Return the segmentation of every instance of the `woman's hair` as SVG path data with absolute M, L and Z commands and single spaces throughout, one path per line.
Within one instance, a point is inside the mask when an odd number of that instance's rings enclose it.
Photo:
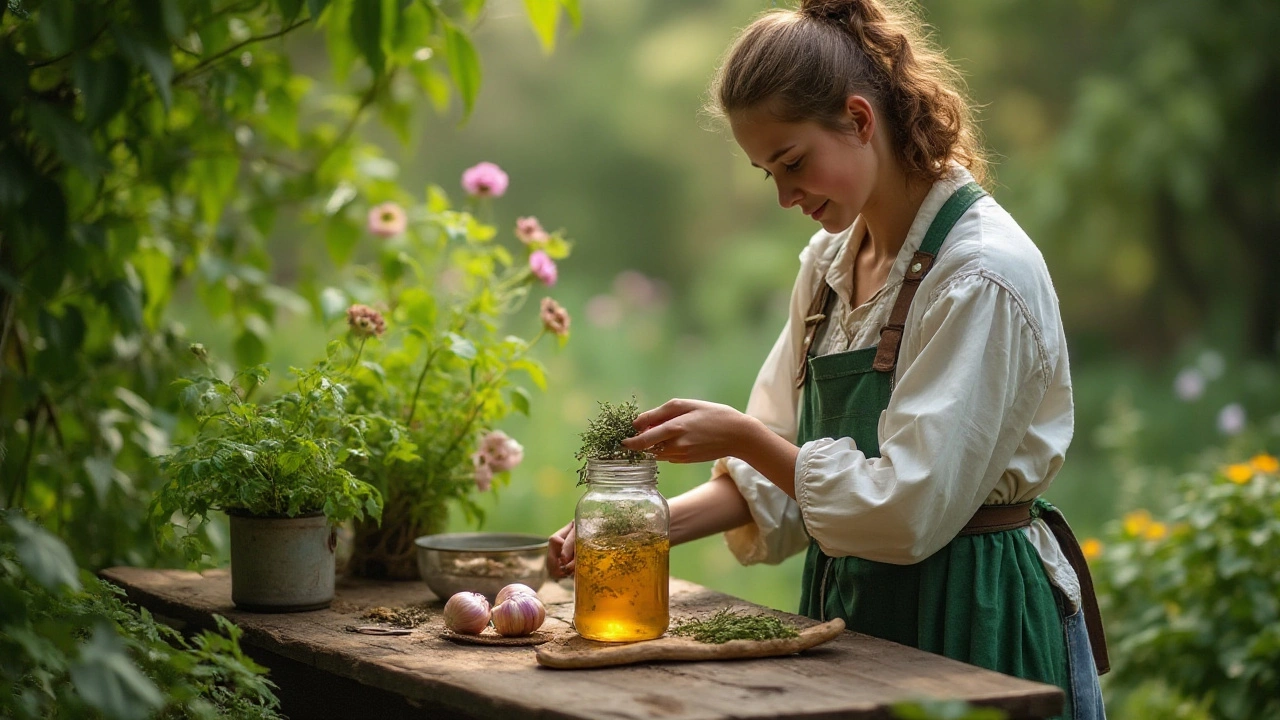
M 768 103 L 768 109 L 783 122 L 811 120 L 837 132 L 850 130 L 845 120 L 846 99 L 859 94 L 871 101 L 890 131 L 892 144 L 908 175 L 933 181 L 944 175 L 950 159 L 968 168 L 980 183 L 986 178 L 986 159 L 959 74 L 930 40 L 924 26 L 908 3 L 898 0 L 802 0 L 797 10 L 778 9 L 766 12 L 745 29 L 731 46 L 712 85 L 710 113 L 723 117 L 734 111 L 750 109 Z

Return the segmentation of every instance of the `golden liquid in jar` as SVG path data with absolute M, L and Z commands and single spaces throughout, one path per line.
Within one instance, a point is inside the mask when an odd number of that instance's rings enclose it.
M 587 639 L 611 642 L 626 642 L 659 638 L 668 629 L 669 620 L 669 539 L 661 535 L 646 533 L 637 535 L 588 540 L 578 539 L 575 544 L 575 601 L 574 624 L 578 633 Z

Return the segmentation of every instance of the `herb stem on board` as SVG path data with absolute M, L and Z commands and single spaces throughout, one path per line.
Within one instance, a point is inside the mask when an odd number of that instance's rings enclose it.
M 725 608 L 705 620 L 689 620 L 680 622 L 670 631 L 672 635 L 689 637 L 698 642 L 713 644 L 720 644 L 733 640 L 755 640 L 759 641 L 799 637 L 799 632 L 776 617 L 763 614 L 749 615 Z

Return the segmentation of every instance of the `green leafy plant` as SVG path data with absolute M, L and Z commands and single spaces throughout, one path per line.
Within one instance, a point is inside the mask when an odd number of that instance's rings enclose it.
M 153 542 L 145 515 L 151 493 L 162 481 L 152 457 L 167 451 L 181 405 L 169 381 L 181 372 L 187 332 L 173 311 L 176 297 L 198 302 L 201 319 L 229 336 L 227 347 L 241 368 L 263 363 L 273 333 L 323 304 L 324 277 L 349 263 L 365 211 L 377 200 L 423 195 L 399 186 L 397 163 L 363 137 L 364 125 L 377 125 L 405 143 L 416 125 L 415 101 L 424 93 L 439 112 L 475 110 L 482 73 L 471 33 L 486 16 L 486 2 L 318 0 L 4 0 L 0 13 L 0 505 L 25 508 L 65 539 L 85 566 L 171 562 L 177 558 Z M 579 23 L 578 0 L 531 0 L 523 4 L 543 48 L 551 49 L 564 16 Z M 312 279 L 295 285 L 275 270 L 270 246 L 299 236 L 300 225 L 329 250 L 329 259 L 300 252 L 287 277 Z M 304 57 L 326 56 L 332 71 L 296 67 L 291 55 L 305 46 Z
M 1202 700 L 1201 706 L 1170 702 L 1180 717 L 1197 717 L 1207 707 L 1209 716 L 1229 720 L 1280 715 L 1280 699 L 1274 691 L 1280 678 L 1280 463 L 1272 454 L 1258 454 L 1252 460 L 1185 474 L 1178 483 L 1175 505 L 1159 520 L 1143 509 L 1132 512 L 1113 524 L 1102 540 L 1085 543 L 1094 561 L 1114 661 L 1113 702 L 1124 707 L 1132 694 L 1146 692 L 1152 680 L 1167 688 L 1177 697 Z
M 218 615 L 218 632 L 203 631 L 188 639 L 168 626 L 156 622 L 148 612 L 123 601 L 123 591 L 78 569 L 65 543 L 14 511 L 0 513 L 0 636 L 0 716 L 20 720 L 55 717 L 102 717 L 123 720 L 147 718 L 185 719 L 230 718 L 257 720 L 278 720 L 278 702 L 263 669 L 244 655 L 239 645 L 240 629 Z
M 380 495 L 373 486 L 356 478 L 346 464 L 365 455 L 365 435 L 372 430 L 391 438 L 386 457 L 408 462 L 416 458 L 400 424 L 380 417 L 347 413 L 342 373 L 335 371 L 328 360 L 308 369 L 294 369 L 295 388 L 261 405 L 248 397 L 268 379 L 265 366 L 249 367 L 226 382 L 212 372 L 179 381 L 182 401 L 200 425 L 195 437 L 158 461 L 169 479 L 154 496 L 150 513 L 163 540 L 172 540 L 175 513 L 193 521 L 181 539 L 191 559 L 199 557 L 199 545 L 192 530 L 216 510 L 268 517 L 290 517 L 322 511 L 333 523 L 364 517 L 379 519 L 383 507 Z M 205 349 L 194 345 L 195 354 L 207 360 Z
M 456 504 L 472 522 L 483 522 L 484 512 L 474 499 L 476 493 L 505 485 L 522 451 L 517 443 L 491 429 L 512 412 L 530 413 L 530 394 L 526 384 L 545 389 L 545 368 L 530 352 L 545 337 L 554 336 L 561 345 L 568 339 L 568 314 L 550 298 L 541 299 L 540 328 L 522 338 L 505 326 L 505 320 L 524 306 L 533 288 L 549 286 L 556 281 L 556 262 L 570 256 L 571 244 L 560 231 L 548 232 L 532 217 L 521 218 L 513 234 L 516 243 L 500 241 L 497 229 L 479 219 L 495 196 L 505 189 L 506 178 L 495 165 L 482 164 L 500 189 L 495 193 L 464 176 L 464 185 L 474 191 L 464 208 L 455 208 L 442 188 L 431 186 L 421 204 L 404 197 L 387 201 L 369 211 L 368 233 L 379 236 L 372 253 L 375 262 L 352 266 L 340 284 L 322 289 L 325 319 L 373 313 L 386 328 L 358 344 L 349 343 L 360 362 L 352 361 L 347 406 L 351 412 L 396 419 L 406 427 L 418 459 L 402 463 L 390 424 L 366 433 L 366 453 L 361 459 L 360 476 L 378 489 L 387 503 L 382 523 L 357 522 L 349 571 L 368 576 L 416 577 L 415 537 L 442 531 L 450 507 Z M 353 325 L 352 335 L 367 333 Z

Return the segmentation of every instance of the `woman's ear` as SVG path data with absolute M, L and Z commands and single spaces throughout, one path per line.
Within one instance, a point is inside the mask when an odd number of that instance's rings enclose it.
M 877 125 L 874 109 L 870 102 L 862 95 L 850 95 L 846 101 L 846 117 L 852 132 L 857 138 L 860 143 L 865 144 L 869 142 L 873 136 Z

